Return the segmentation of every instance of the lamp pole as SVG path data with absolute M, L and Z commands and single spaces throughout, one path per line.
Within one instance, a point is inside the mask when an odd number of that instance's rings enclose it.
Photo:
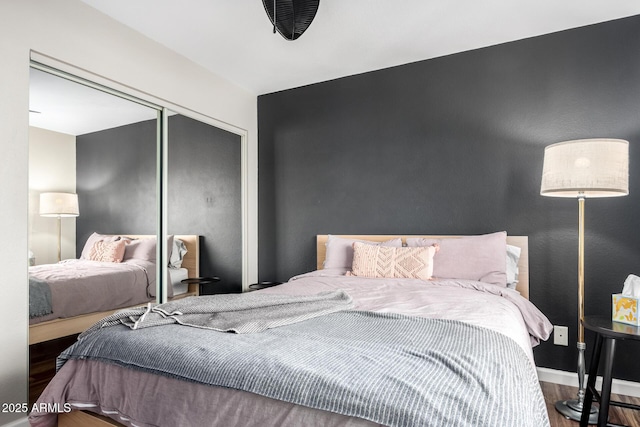
M 585 362 L 584 353 L 586 348 L 586 344 L 584 338 L 584 328 L 583 324 L 584 316 L 584 254 L 585 250 L 584 245 L 585 199 L 584 193 L 580 193 L 578 197 L 579 207 L 579 232 L 578 255 L 578 338 L 577 346 L 578 350 L 578 366 L 577 364 L 579 389 L 578 392 L 578 403 L 581 412 L 584 399 L 585 391 L 584 387 L 585 367 Z
M 57 217 L 57 223 L 58 241 L 57 254 L 58 262 L 62 261 L 61 260 L 61 217 L 59 214 Z
M 579 222 L 578 227 L 579 234 L 578 249 L 578 338 L 577 342 L 578 356 L 577 366 L 578 384 L 577 399 L 560 401 L 556 402 L 555 406 L 558 411 L 567 418 L 580 422 L 584 401 L 585 393 L 584 381 L 586 369 L 585 356 L 586 344 L 584 338 L 584 328 L 583 324 L 584 316 L 584 271 L 585 237 L 584 233 L 585 213 L 585 196 L 582 191 L 578 195 Z M 589 417 L 589 423 L 593 424 L 597 423 L 598 413 L 597 409 L 592 404 Z

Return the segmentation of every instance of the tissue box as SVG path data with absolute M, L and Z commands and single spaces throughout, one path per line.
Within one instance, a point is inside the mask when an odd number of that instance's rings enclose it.
M 612 321 L 630 324 L 636 326 L 640 326 L 640 321 L 638 311 L 639 302 L 640 298 L 621 294 L 612 294 Z

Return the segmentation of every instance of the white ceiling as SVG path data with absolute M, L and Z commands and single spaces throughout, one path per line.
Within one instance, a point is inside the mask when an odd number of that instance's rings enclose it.
M 29 113 L 29 124 L 32 126 L 75 136 L 156 118 L 156 110 L 92 88 L 32 68 L 30 72 Z
M 640 1 L 636 0 L 406 0 L 322 0 L 315 19 L 307 31 L 296 41 L 288 41 L 272 33 L 272 26 L 260 0 L 83 0 L 84 2 L 247 90 L 258 95 L 464 51 L 629 16 L 640 14 Z
M 590 24 L 640 14 L 640 0 L 483 0 L 322 0 L 315 19 L 307 31 L 296 41 L 288 41 L 272 32 L 272 26 L 260 0 L 81 0 L 256 95 L 264 94 L 337 78 Z M 41 113 L 30 113 L 30 125 L 72 135 L 79 135 L 155 118 L 156 110 L 32 69 L 30 89 L 30 109 Z

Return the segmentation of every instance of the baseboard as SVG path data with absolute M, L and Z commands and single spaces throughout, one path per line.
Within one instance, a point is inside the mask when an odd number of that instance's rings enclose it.
M 26 418 L 22 418 L 1 426 L 0 427 L 29 427 L 30 425 L 27 418 L 25 417 Z
M 552 383 L 571 386 L 578 387 L 578 380 L 576 372 L 569 372 L 539 367 L 537 368 L 539 380 Z M 617 379 L 613 379 L 612 384 L 612 393 L 628 396 L 640 397 L 640 383 Z M 598 377 L 596 380 L 596 388 L 600 390 L 601 389 L 602 377 Z M 585 377 L 585 386 L 588 379 L 588 374 Z

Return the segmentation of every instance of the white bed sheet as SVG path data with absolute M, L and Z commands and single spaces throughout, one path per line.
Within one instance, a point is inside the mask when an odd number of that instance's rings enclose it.
M 188 289 L 188 284 L 182 283 L 180 282 L 188 277 L 188 270 L 185 268 L 169 268 L 169 278 L 171 283 L 173 287 L 173 294 L 174 296 L 182 294 L 187 293 Z

